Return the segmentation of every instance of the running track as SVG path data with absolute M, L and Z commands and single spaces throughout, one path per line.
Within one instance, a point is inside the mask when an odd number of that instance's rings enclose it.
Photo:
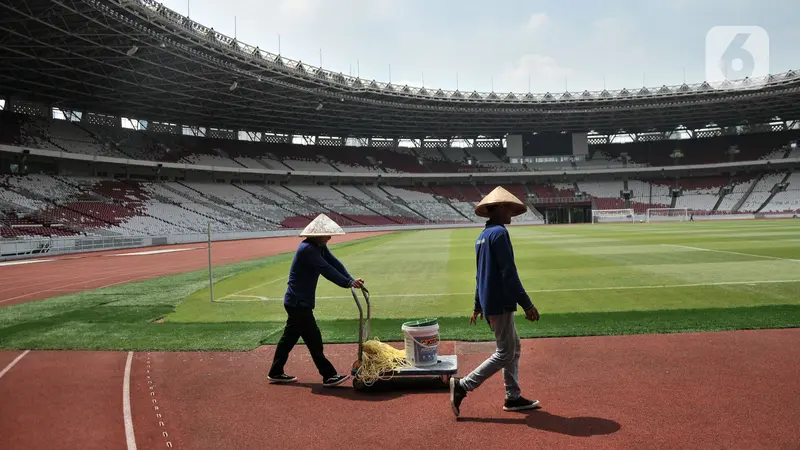
M 348 384 L 332 389 L 323 389 L 304 346 L 297 347 L 287 369 L 299 376 L 299 384 L 282 386 L 268 385 L 264 377 L 273 350 L 270 346 L 243 353 L 155 353 L 30 351 L 0 376 L 0 449 L 159 449 L 168 448 L 201 449 L 255 448 L 298 449 L 384 448 L 389 449 L 462 448 L 507 450 L 513 448 L 646 448 L 650 449 L 723 448 L 798 449 L 800 434 L 794 414 L 800 399 L 800 354 L 791 343 L 800 340 L 800 329 L 693 334 L 525 340 L 520 375 L 525 393 L 541 400 L 544 409 L 529 414 L 502 412 L 502 380 L 498 375 L 465 399 L 460 420 L 453 418 L 446 391 L 401 386 L 375 393 L 356 393 Z M 461 374 L 479 364 L 491 351 L 486 345 L 443 343 L 442 352 L 459 354 Z M 341 371 L 350 367 L 356 351 L 352 345 L 330 345 L 326 352 Z M 22 352 L 0 352 L 0 368 L 7 368 Z
M 302 449 L 379 448 L 412 450 L 432 447 L 496 449 L 525 448 L 799 448 L 800 432 L 793 414 L 800 401 L 800 352 L 795 351 L 800 329 L 586 338 L 524 340 L 520 376 L 526 394 L 542 401 L 544 409 L 530 413 L 502 412 L 502 377 L 496 376 L 466 398 L 458 422 L 450 412 L 447 391 L 395 385 L 389 390 L 369 394 L 353 392 L 348 383 L 335 389 L 323 389 L 305 347 L 297 347 L 287 368 L 301 379 L 296 385 L 276 386 L 267 384 L 264 377 L 273 351 L 272 346 L 241 353 L 0 351 L 0 449 L 151 449 L 174 448 L 197 449 L 258 448 Z M 1 268 L 3 296 L 7 304 L 206 267 L 206 259 L 188 251 L 156 255 L 119 257 L 96 254 L 75 259 Z M 215 264 L 235 262 L 295 248 L 296 239 L 215 243 Z M 461 375 L 479 364 L 492 350 L 491 345 L 447 342 L 440 346 L 441 353 L 458 353 Z M 346 371 L 356 356 L 353 345 L 330 345 L 325 352 L 341 371 Z M 149 269 L 129 269 L 128 258 L 140 258 Z M 7 291 L 7 279 L 15 279 L 15 290 Z M 86 279 L 90 267 L 96 279 Z M 58 270 L 42 270 L 47 264 Z
M 42 256 L 31 260 L 47 260 L 39 263 L 9 265 L 0 261 L 0 306 L 4 306 L 78 292 L 207 268 L 208 264 L 206 244 L 185 244 L 168 246 L 95 252 L 74 255 Z M 300 241 L 296 236 L 275 238 L 216 242 L 212 244 L 212 266 L 234 263 L 294 251 Z M 332 237 L 331 244 L 339 243 L 389 233 L 385 232 L 364 232 Z M 117 256 L 121 254 L 160 251 L 165 250 L 174 252 L 143 255 Z

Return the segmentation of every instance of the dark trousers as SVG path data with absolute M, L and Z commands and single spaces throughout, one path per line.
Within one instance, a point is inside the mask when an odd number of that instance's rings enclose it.
M 287 312 L 288 317 L 284 331 L 277 345 L 273 362 L 269 374 L 271 376 L 276 376 L 284 373 L 284 367 L 288 359 L 289 354 L 298 341 L 302 337 L 321 376 L 326 379 L 338 374 L 331 362 L 324 355 L 322 337 L 313 314 L 313 310 L 309 308 L 297 308 L 284 305 Z

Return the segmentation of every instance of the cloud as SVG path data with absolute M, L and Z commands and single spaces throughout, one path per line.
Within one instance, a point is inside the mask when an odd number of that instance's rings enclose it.
M 527 26 L 527 30 L 532 31 L 537 31 L 549 22 L 549 18 L 546 13 L 534 13 L 528 21 Z
M 537 84 L 552 85 L 562 82 L 574 73 L 572 69 L 562 66 L 551 56 L 539 54 L 525 54 L 518 59 L 512 66 L 504 69 L 500 78 L 502 82 L 503 86 L 507 86 L 515 92 L 528 92 L 529 80 L 532 92 L 538 92 L 542 89 L 536 89 Z

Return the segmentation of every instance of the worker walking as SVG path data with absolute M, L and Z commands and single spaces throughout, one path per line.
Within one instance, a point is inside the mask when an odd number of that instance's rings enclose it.
M 450 381 L 450 400 L 454 414 L 459 417 L 461 404 L 469 391 L 473 391 L 498 371 L 502 370 L 505 388 L 504 411 L 518 411 L 539 408 L 539 400 L 527 400 L 521 394 L 518 377 L 518 371 L 521 348 L 520 339 L 515 326 L 514 316 L 518 305 L 524 309 L 526 319 L 533 321 L 539 320 L 539 313 L 526 292 L 518 276 L 509 234 L 505 226 L 511 223 L 511 218 L 526 212 L 527 208 L 518 198 L 499 185 L 482 200 L 475 210 L 477 216 L 489 218 L 475 244 L 477 265 L 475 300 L 470 323 L 476 324 L 478 318 L 485 317 L 496 337 L 496 351 L 478 367 L 465 377 L 452 377 Z
M 285 328 L 276 348 L 273 362 L 267 377 L 273 383 L 290 383 L 296 381 L 297 377 L 284 374 L 284 368 L 290 352 L 298 341 L 302 337 L 323 380 L 323 386 L 330 387 L 339 385 L 348 379 L 350 375 L 340 375 L 329 360 L 324 356 L 322 337 L 314 316 L 316 286 L 320 275 L 343 288 L 363 288 L 363 280 L 353 278 L 342 264 L 331 252 L 327 245 L 332 235 L 341 235 L 345 234 L 341 227 L 324 214 L 320 214 L 300 233 L 300 237 L 305 237 L 298 247 L 290 268 L 287 290 L 284 299 L 284 304 L 288 317 Z

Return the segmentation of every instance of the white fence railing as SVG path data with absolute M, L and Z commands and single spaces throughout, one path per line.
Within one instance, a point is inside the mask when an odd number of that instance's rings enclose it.
M 120 249 L 195 243 L 206 243 L 208 239 L 208 233 L 187 234 L 160 236 L 91 236 L 18 239 L 13 240 L 7 239 L 0 240 L 0 260 L 20 259 L 25 258 Z M 425 229 L 459 228 L 482 227 L 483 223 L 439 223 L 437 224 L 425 224 L 349 227 L 342 227 L 347 233 L 382 231 L 395 231 Z M 212 233 L 211 241 L 222 241 L 254 239 L 288 236 L 297 236 L 301 229 L 282 229 L 277 231 Z M 534 223 L 519 222 L 520 225 L 530 225 Z
M 7 260 L 46 256 L 93 252 L 97 251 L 197 243 L 206 243 L 209 237 L 206 233 L 162 236 L 94 236 L 41 238 L 12 240 L 8 239 L 0 240 L 0 260 Z M 439 223 L 437 224 L 425 224 L 380 226 L 342 227 L 347 233 L 382 231 L 392 231 L 483 227 L 483 223 Z M 286 236 L 298 236 L 300 229 L 282 229 L 275 231 L 219 233 L 212 233 L 212 241 L 221 241 L 257 239 Z M 760 218 L 788 218 L 797 217 L 797 214 L 788 213 L 760 214 L 729 214 L 695 215 L 695 221 L 738 220 Z M 512 225 L 542 225 L 542 222 L 516 222 Z M 646 220 L 646 215 L 636 215 L 637 222 Z

